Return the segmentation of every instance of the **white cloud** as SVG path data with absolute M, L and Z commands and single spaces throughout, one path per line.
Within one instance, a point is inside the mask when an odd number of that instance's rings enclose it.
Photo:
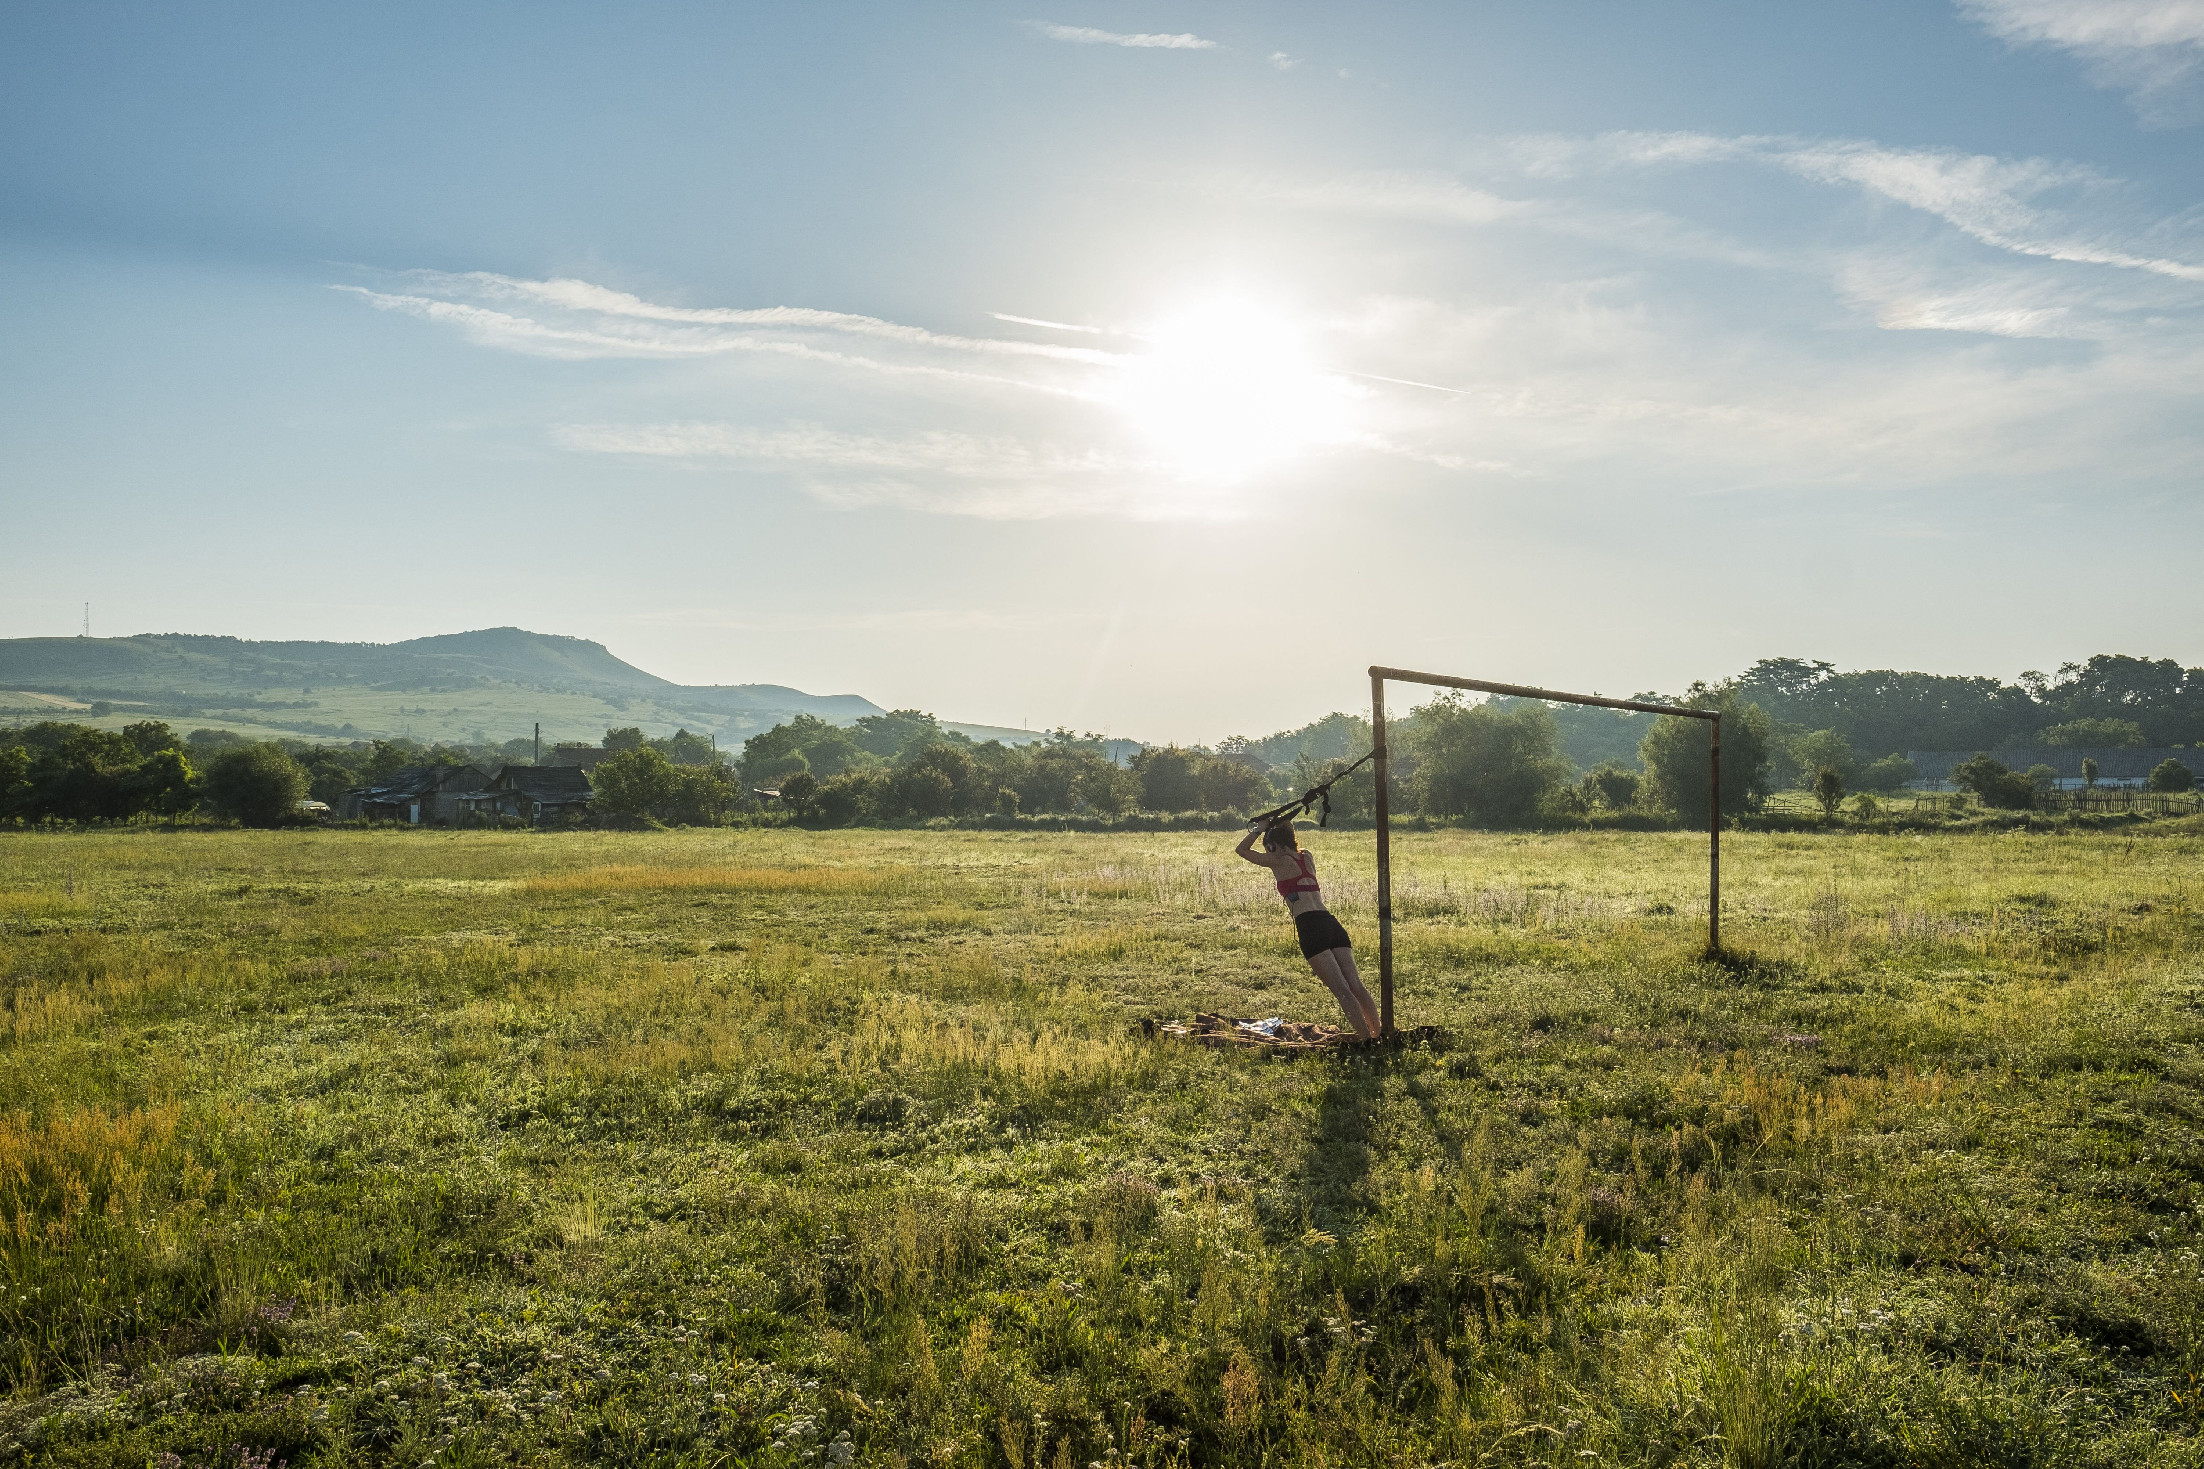
M 1220 49 L 1218 42 L 1189 33 L 1122 33 L 1035 20 L 1025 23 L 1035 32 L 1049 39 L 1076 44 L 1107 45 L 1130 48 L 1180 50 L 1203 50 Z
M 2175 126 L 2204 120 L 2204 23 L 2204 0 L 1957 0 L 1961 12 L 2001 38 L 2020 44 L 2048 45 L 2075 54 L 2088 63 L 2093 81 L 2129 92 L 2142 118 L 2153 125 Z
M 2025 256 L 2142 271 L 2204 283 L 2204 240 L 2188 239 L 2185 255 L 2149 253 L 2138 240 L 2165 233 L 2159 223 L 2130 224 L 2117 198 L 2121 183 L 2082 166 L 2041 159 L 2010 160 L 1949 150 L 1892 148 L 1866 141 L 1692 134 L 1617 133 L 1582 139 L 1543 137 L 1517 140 L 1508 151 L 1533 177 L 1566 180 L 1604 169 L 1743 162 L 1761 163 L 1822 184 L 1847 184 L 1938 217 L 1984 244 Z
M 411 291 L 379 291 L 351 284 L 332 287 L 358 296 L 376 308 L 451 326 L 479 344 L 522 354 L 570 360 L 634 358 L 682 360 L 741 354 L 773 355 L 872 373 L 926 378 L 1074 398 L 1082 396 L 1081 375 L 1119 360 L 1102 349 L 945 334 L 867 316 L 803 308 L 674 308 L 574 279 L 531 280 L 491 274 L 416 271 L 401 276 Z M 853 352 L 820 343 L 853 336 L 874 340 L 895 351 Z M 996 372 L 948 364 L 974 356 L 1004 359 Z
M 1282 51 L 1275 51 L 1266 59 L 1276 69 L 1282 71 L 1292 70 L 1300 64 L 1298 59 Z

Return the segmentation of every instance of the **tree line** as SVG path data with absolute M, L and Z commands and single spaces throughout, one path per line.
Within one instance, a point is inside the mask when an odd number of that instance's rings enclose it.
M 193 747 L 164 722 L 149 720 L 131 724 L 119 732 L 53 721 L 9 731 L 0 747 L 0 820 L 12 822 L 112 822 L 144 817 L 175 819 L 198 811 L 252 825 L 271 825 L 298 818 L 300 803 L 309 797 L 307 768 L 280 746 L 234 739 Z

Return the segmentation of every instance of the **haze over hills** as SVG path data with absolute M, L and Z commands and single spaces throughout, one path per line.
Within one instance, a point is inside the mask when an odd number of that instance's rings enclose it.
M 0 640 L 0 718 L 19 720 L 62 716 L 116 726 L 147 717 L 227 729 L 262 738 L 359 739 L 405 735 L 420 740 L 504 740 L 527 734 L 540 721 L 546 741 L 599 738 L 607 726 L 635 725 L 656 736 L 684 727 L 732 743 L 801 713 L 845 725 L 882 708 L 855 694 L 818 695 L 772 684 L 681 686 L 629 664 L 595 641 L 505 627 L 419 638 L 390 644 L 245 640 L 222 636 L 153 633 L 120 638 L 51 637 Z M 978 739 L 1034 740 L 1035 732 L 953 724 Z

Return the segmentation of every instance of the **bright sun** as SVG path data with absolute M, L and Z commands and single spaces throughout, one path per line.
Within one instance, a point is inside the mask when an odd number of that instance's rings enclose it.
M 1142 333 L 1148 349 L 1127 359 L 1107 396 L 1157 454 L 1189 478 L 1230 484 L 1307 449 L 1345 438 L 1353 392 L 1343 380 L 1319 371 L 1310 358 L 1300 332 L 1279 315 L 1237 298 L 1217 298 L 1177 315 Z

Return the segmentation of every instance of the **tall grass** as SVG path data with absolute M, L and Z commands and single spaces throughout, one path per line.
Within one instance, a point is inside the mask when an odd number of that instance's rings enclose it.
M 146 833 L 0 837 L 0 1461 L 231 1464 L 631 1462 L 1056 1466 L 1213 1464 L 2174 1464 L 2196 1460 L 2204 1268 L 2194 1188 L 2204 901 L 2193 834 L 1743 834 L 1728 841 L 1726 930 L 1742 960 L 1702 963 L 1704 847 L 1688 833 L 1409 834 L 1396 839 L 1400 1019 L 1450 1033 L 1439 1049 L 1279 1062 L 1138 1039 L 1138 1020 L 1202 1010 L 1328 1018 L 1267 884 L 1213 835 L 765 831 L 652 834 Z M 1326 890 L 1369 954 L 1374 916 L 1368 833 L 1314 836 Z

